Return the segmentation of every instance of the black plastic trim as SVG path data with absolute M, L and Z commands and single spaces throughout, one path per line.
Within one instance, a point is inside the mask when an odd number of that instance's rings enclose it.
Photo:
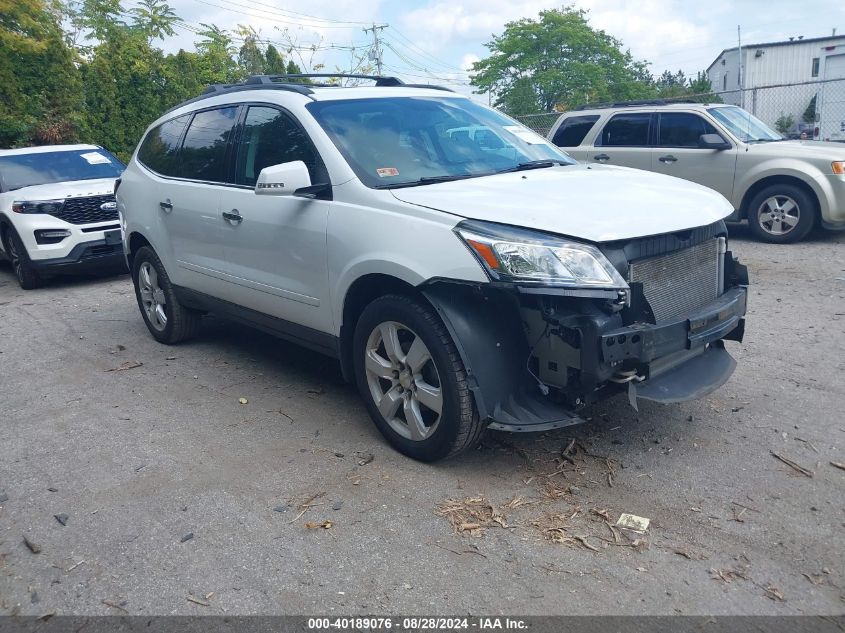
M 174 291 L 180 303 L 189 308 L 211 312 L 242 323 L 336 359 L 340 359 L 340 340 L 337 336 L 260 312 L 181 286 L 174 286 Z
M 126 263 L 121 243 L 109 245 L 105 239 L 101 239 L 77 244 L 66 257 L 37 260 L 30 260 L 32 267 L 41 270 L 57 271 L 66 268 L 73 268 L 77 272 L 87 269 L 107 268 L 112 266 L 125 269 Z M 100 254 L 88 252 L 93 248 L 101 246 L 111 246 L 113 251 Z

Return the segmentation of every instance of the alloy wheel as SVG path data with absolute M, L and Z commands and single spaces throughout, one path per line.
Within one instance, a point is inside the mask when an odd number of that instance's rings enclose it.
M 163 331 L 167 326 L 166 303 L 166 297 L 159 284 L 157 271 L 150 262 L 146 261 L 141 264 L 138 271 L 140 296 L 144 311 L 151 325 L 158 331 Z
M 428 439 L 436 430 L 440 422 L 444 401 L 439 374 L 427 346 L 415 332 L 398 322 L 387 321 L 380 324 L 372 330 L 365 348 L 365 368 L 367 385 L 374 402 L 380 413 L 392 429 L 401 436 L 412 441 L 422 441 Z
M 800 208 L 794 199 L 785 195 L 775 195 L 765 199 L 758 209 L 757 218 L 760 227 L 767 233 L 777 236 L 783 236 L 793 231 L 800 221 Z

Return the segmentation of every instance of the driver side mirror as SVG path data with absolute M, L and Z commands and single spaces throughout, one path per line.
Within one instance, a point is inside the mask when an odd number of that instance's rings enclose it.
M 709 134 L 702 134 L 699 138 L 699 149 L 725 150 L 730 149 L 733 146 L 718 134 L 711 133 Z
M 303 161 L 293 161 L 266 167 L 259 173 L 255 187 L 255 194 L 260 195 L 287 196 L 295 195 L 298 190 L 311 187 L 311 180 L 307 167 Z

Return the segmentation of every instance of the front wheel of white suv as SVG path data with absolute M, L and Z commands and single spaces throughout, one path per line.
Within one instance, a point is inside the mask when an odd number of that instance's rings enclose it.
M 356 325 L 353 344 L 355 377 L 360 392 L 377 427 L 390 444 L 405 455 L 421 461 L 429 462 L 452 456 L 476 446 L 485 428 L 479 415 L 467 383 L 466 370 L 448 331 L 433 310 L 421 300 L 402 295 L 388 295 L 375 300 L 365 308 Z
M 25 246 L 16 231 L 10 227 L 5 231 L 3 236 L 4 242 L 4 248 L 10 260 L 15 274 L 21 288 L 25 290 L 35 289 L 41 286 L 44 281 L 32 264 Z
M 132 262 L 132 275 L 137 301 L 145 323 L 153 337 L 158 341 L 165 344 L 174 344 L 192 337 L 195 333 L 201 316 L 196 312 L 179 303 L 172 284 L 159 257 L 151 247 L 146 246 L 139 249 Z

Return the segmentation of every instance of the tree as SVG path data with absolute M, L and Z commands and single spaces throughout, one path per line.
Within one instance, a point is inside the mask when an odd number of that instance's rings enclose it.
M 139 5 L 130 11 L 135 17 L 134 27 L 139 29 L 147 38 L 150 45 L 154 39 L 165 39 L 165 36 L 173 36 L 175 32 L 174 26 L 181 21 L 170 6 L 163 0 L 139 0 Z
M 815 94 L 810 101 L 802 116 L 802 120 L 806 123 L 814 123 L 816 119 L 816 107 L 817 97 Z
M 793 127 L 795 123 L 795 118 L 791 115 L 784 115 L 782 112 L 780 116 L 775 122 L 775 127 L 780 133 L 784 135 L 788 134 Z
M 629 52 L 621 50 L 622 42 L 602 31 L 594 29 L 588 24 L 586 11 L 569 7 L 558 10 L 540 11 L 538 21 L 526 18 L 506 24 L 504 32 L 485 44 L 491 53 L 488 57 L 474 64 L 471 82 L 478 92 L 495 91 L 497 106 L 507 108 L 509 104 L 527 105 L 531 101 L 526 98 L 529 90 L 534 94 L 537 108 L 541 110 L 566 109 L 587 102 L 646 98 L 656 95 L 645 62 L 635 61 Z
M 238 72 L 237 64 L 234 59 L 235 50 L 232 39 L 227 32 L 214 25 L 201 23 L 202 30 L 198 33 L 202 39 L 196 43 L 196 48 L 199 55 L 198 76 L 199 81 L 204 85 L 226 83 L 231 83 L 236 80 Z
M 79 12 L 79 23 L 81 27 L 89 31 L 88 36 L 101 42 L 107 39 L 114 32 L 126 26 L 120 17 L 125 13 L 120 0 L 83 0 Z
M 653 82 L 660 98 L 672 98 L 685 96 L 690 93 L 689 86 L 690 80 L 688 80 L 683 71 L 679 70 L 675 74 L 667 70 Z
M 85 68 L 84 83 L 87 115 L 91 131 L 89 140 L 108 148 L 124 160 L 128 158 L 148 124 L 160 115 L 164 108 L 164 60 L 161 51 L 151 47 L 146 37 L 141 31 L 127 27 L 112 30 L 107 39 L 95 47 L 92 58 Z
M 0 0 L 0 107 L 0 146 L 6 147 L 20 145 L 66 142 L 75 140 L 83 126 L 79 73 L 75 65 L 73 52 L 66 42 L 60 27 L 57 6 L 41 0 Z
M 284 74 L 287 72 L 284 60 L 275 47 L 271 44 L 269 44 L 265 52 L 265 70 L 267 74 Z
M 253 27 L 249 26 L 239 25 L 236 34 L 242 38 L 244 42 L 239 51 L 238 56 L 238 65 L 241 78 L 245 78 L 249 76 L 266 74 L 267 61 L 266 56 L 260 45 L 258 33 Z

